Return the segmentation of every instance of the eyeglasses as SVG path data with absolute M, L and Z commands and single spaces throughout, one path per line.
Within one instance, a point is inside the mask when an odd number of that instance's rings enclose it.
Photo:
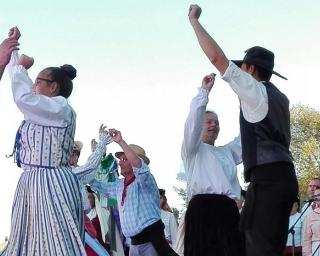
M 53 80 L 43 78 L 39 78 L 39 77 L 35 79 L 35 84 L 38 84 L 42 81 L 46 81 L 44 82 L 51 83 L 55 81 Z

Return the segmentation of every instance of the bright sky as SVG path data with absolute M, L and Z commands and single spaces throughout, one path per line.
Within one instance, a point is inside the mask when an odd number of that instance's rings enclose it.
M 20 52 L 35 57 L 35 64 L 30 71 L 30 75 L 33 80 L 39 71 L 48 66 L 59 66 L 66 63 L 74 65 L 78 71 L 78 75 L 74 82 L 74 91 L 70 99 L 70 103 L 78 114 L 76 139 L 84 141 L 84 149 L 79 162 L 84 163 L 90 151 L 90 140 L 97 137 L 98 127 L 102 123 L 120 130 L 128 143 L 135 143 L 144 147 L 151 161 L 150 166 L 160 188 L 166 188 L 170 205 L 180 207 L 180 202 L 171 187 L 176 184 L 176 175 L 181 165 L 180 150 L 182 139 L 184 121 L 188 112 L 189 104 L 204 75 L 216 71 L 202 53 L 187 17 L 190 2 L 181 0 L 101 1 L 77 1 L 73 0 L 27 1 L 12 0 L 1 3 L 0 14 L 0 38 L 5 38 L 10 27 L 17 25 L 22 32 Z M 273 76 L 272 81 L 288 96 L 292 104 L 301 102 L 319 109 L 319 81 L 315 76 L 319 71 L 320 20 L 319 16 L 320 2 L 311 0 L 291 0 L 249 1 L 203 0 L 197 2 L 202 8 L 203 12 L 200 20 L 207 30 L 218 42 L 229 58 L 242 59 L 244 50 L 252 46 L 261 45 L 273 51 L 276 56 L 274 69 L 288 78 L 288 82 Z M 22 116 L 13 102 L 9 81 L 6 73 L 0 83 L 0 115 L 1 123 L 0 142 L 0 203 L 1 207 L 0 230 L 0 241 L 9 235 L 11 210 L 14 193 L 21 172 L 5 154 L 11 153 L 17 128 L 22 120 Z M 214 110 L 219 114 L 221 129 L 217 145 L 226 143 L 238 134 L 238 100 L 226 83 L 218 78 L 210 97 L 209 108 Z M 114 152 L 119 149 L 117 145 L 110 145 L 107 152 Z

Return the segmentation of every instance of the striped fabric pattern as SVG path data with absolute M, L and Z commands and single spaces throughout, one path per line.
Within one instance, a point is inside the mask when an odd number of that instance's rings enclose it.
M 73 144 L 74 127 L 70 126 L 64 127 L 60 127 L 42 126 L 26 121 L 21 130 L 20 149 L 20 155 L 21 163 L 27 165 L 39 166 L 43 167 L 52 168 L 58 166 L 66 166 L 69 160 Z
M 146 165 L 141 158 L 142 164 L 141 168 L 133 168 L 136 179 L 127 188 L 127 194 L 123 205 L 118 204 L 121 224 L 123 234 L 127 237 L 131 237 L 140 233 L 145 228 L 161 219 L 159 206 L 160 204 L 159 191 L 156 182 L 147 164 Z M 90 183 L 92 189 L 97 191 L 104 196 L 115 198 L 116 197 L 118 202 L 121 202 L 124 185 L 124 179 L 119 179 L 114 182 L 103 182 L 95 180 Z
M 83 213 L 80 189 L 78 180 L 67 165 L 72 150 L 75 127 L 75 114 L 73 113 L 72 121 L 69 126 L 62 128 L 43 126 L 26 121 L 22 128 L 21 139 L 21 149 L 20 154 L 22 163 L 23 172 L 19 180 L 14 198 L 12 212 L 11 235 L 10 233 L 9 243 L 4 255 L 30 255 L 34 256 L 47 255 L 86 255 L 83 244 L 84 240 L 84 232 Z

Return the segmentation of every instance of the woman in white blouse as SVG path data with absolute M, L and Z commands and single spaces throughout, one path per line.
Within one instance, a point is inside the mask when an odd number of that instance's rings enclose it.
M 16 138 L 15 148 L 17 165 L 21 167 L 23 171 L 18 182 L 13 204 L 11 231 L 9 242 L 3 255 L 86 255 L 83 244 L 84 238 L 83 212 L 79 184 L 69 165 L 69 161 L 72 150 L 74 138 L 76 114 L 66 99 L 71 95 L 73 87 L 72 79 L 76 77 L 76 69 L 70 65 L 46 68 L 40 72 L 34 82 L 29 78 L 27 70 L 33 63 L 33 59 L 24 55 L 20 57 L 16 50 L 12 54 L 8 69 L 12 84 L 13 97 L 17 106 L 24 116 L 24 120 L 20 126 Z M 20 33 L 16 27 L 11 35 L 19 38 Z

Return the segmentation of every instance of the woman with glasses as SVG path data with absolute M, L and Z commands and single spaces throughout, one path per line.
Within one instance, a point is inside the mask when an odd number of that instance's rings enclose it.
M 73 109 L 68 103 L 67 98 L 71 95 L 73 87 L 72 81 L 76 76 L 76 69 L 70 65 L 64 65 L 60 67 L 52 67 L 46 68 L 39 73 L 34 84 L 29 77 L 27 70 L 33 63 L 33 59 L 24 55 L 19 57 L 17 51 L 12 54 L 9 66 L 9 73 L 12 84 L 12 90 L 15 103 L 24 116 L 24 120 L 21 125 L 16 137 L 15 150 L 17 163 L 23 170 L 17 186 L 13 204 L 11 231 L 8 245 L 3 255 L 86 255 L 83 244 L 84 236 L 83 213 L 79 184 L 69 165 L 69 161 L 72 150 L 74 138 L 76 115 Z M 14 33 L 20 34 L 16 27 Z

